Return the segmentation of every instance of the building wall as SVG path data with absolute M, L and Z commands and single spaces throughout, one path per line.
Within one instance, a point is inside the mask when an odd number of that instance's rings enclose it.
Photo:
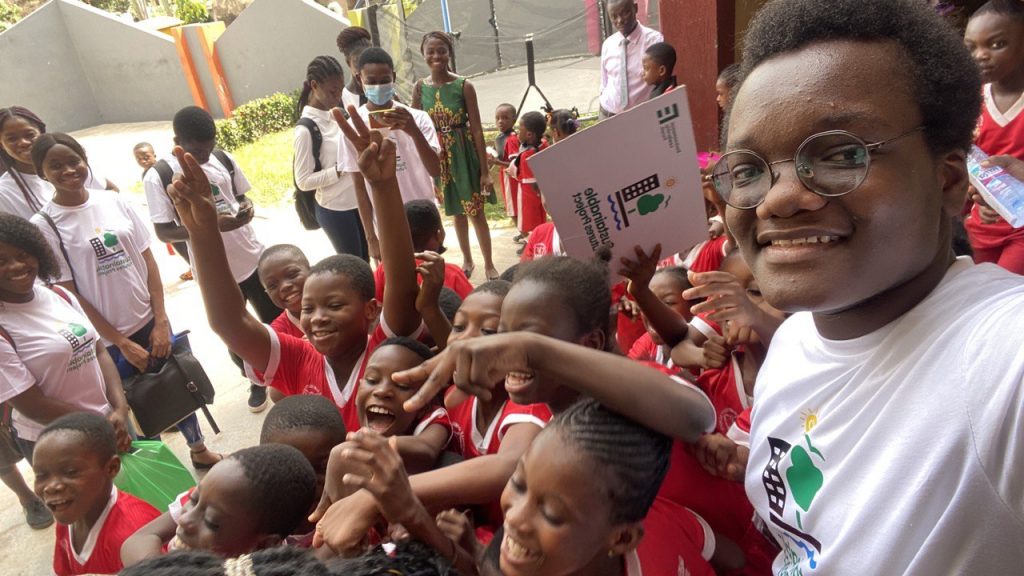
M 74 0 L 56 0 L 53 4 L 59 5 L 66 29 L 84 74 L 92 90 L 102 123 L 169 120 L 179 108 L 191 104 L 192 100 L 173 41 L 167 36 L 126 23 L 101 10 L 93 8 Z M 82 124 L 76 127 L 85 127 L 93 124 Z
M 102 117 L 94 97 L 91 84 L 85 75 L 70 38 L 58 3 L 54 2 L 40 8 L 0 35 L 0 56 L 0 106 L 18 105 L 25 106 L 40 116 L 51 131 L 69 131 L 102 123 Z
M 318 55 L 330 55 L 342 60 L 335 43 L 336 36 L 347 24 L 343 18 L 309 0 L 256 0 L 240 15 L 216 42 L 216 50 L 235 103 L 239 104 L 277 92 L 290 92 L 301 88 L 307 64 Z

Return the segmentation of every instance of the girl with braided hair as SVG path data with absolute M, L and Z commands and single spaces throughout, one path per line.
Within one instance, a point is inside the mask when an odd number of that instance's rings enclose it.
M 344 171 L 338 163 L 338 148 L 343 145 L 340 128 L 331 115 L 331 110 L 341 105 L 345 80 L 342 65 L 333 56 L 318 56 L 309 63 L 298 103 L 299 121 L 295 128 L 293 168 L 296 186 L 301 190 L 315 191 L 315 217 L 337 253 L 354 255 L 368 262 L 369 252 L 359 209 L 361 196 L 357 191 L 354 175 Z M 316 130 L 320 140 L 319 150 L 314 150 Z
M 469 278 L 475 268 L 469 244 L 468 222 L 472 221 L 483 257 L 487 279 L 492 280 L 500 276 L 492 261 L 490 233 L 484 211 L 484 204 L 497 202 L 492 180 L 486 164 L 486 153 L 476 92 L 472 84 L 463 77 L 455 75 L 449 67 L 454 53 L 453 39 L 446 33 L 435 31 L 426 33 L 421 44 L 421 51 L 431 71 L 430 77 L 417 82 L 413 90 L 413 107 L 426 111 L 437 129 L 441 143 L 441 175 L 435 179 L 435 184 L 442 194 L 446 214 L 454 217 L 456 232 L 463 257 L 463 270 Z
M 324 563 L 306 550 L 288 547 L 271 548 L 229 559 L 204 551 L 187 551 L 177 552 L 147 560 L 120 572 L 121 576 L 365 576 L 392 575 L 425 576 L 460 576 L 457 571 L 449 567 L 447 562 L 426 546 L 414 540 L 400 541 L 390 554 L 379 547 L 361 557 Z
M 41 178 L 34 165 L 31 156 L 31 148 L 36 139 L 46 131 L 46 125 L 35 113 L 19 105 L 6 108 L 0 108 L 0 189 L 0 213 L 12 213 L 28 219 L 50 200 L 54 192 L 53 186 Z M 90 168 L 86 184 L 88 188 L 118 191 L 117 187 L 107 180 L 98 176 Z

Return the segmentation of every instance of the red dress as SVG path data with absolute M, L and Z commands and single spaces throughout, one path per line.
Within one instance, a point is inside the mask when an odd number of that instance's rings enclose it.
M 994 224 L 981 223 L 978 208 L 975 204 L 965 222 L 975 262 L 992 262 L 1019 274 L 1024 274 L 1024 228 L 1015 229 L 1001 217 Z M 1005 113 L 999 111 L 992 98 L 991 83 L 984 86 L 984 104 L 979 122 L 975 144 L 990 156 L 1007 155 L 1024 160 L 1024 95 Z
M 518 213 L 519 191 L 519 180 L 505 167 L 500 167 L 500 174 L 501 184 L 506 211 L 509 217 L 516 218 Z M 498 145 L 499 161 L 508 162 L 520 152 L 520 142 L 517 134 L 513 130 L 506 134 L 500 134 L 496 142 Z
M 538 148 L 528 147 L 520 153 L 516 161 L 518 165 L 517 173 L 520 184 L 520 194 L 518 214 L 518 228 L 521 233 L 530 233 L 538 226 L 547 221 L 547 215 L 541 199 L 535 176 L 529 166 L 528 158 L 547 148 L 547 142 L 543 141 Z

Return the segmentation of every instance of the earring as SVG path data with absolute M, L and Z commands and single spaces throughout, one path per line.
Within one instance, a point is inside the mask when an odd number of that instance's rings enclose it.
M 616 555 L 615 551 L 613 549 L 609 549 L 608 553 L 608 557 L 611 558 L 615 557 Z

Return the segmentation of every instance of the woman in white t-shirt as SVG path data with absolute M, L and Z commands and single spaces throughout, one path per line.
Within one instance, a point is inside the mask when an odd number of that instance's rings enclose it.
M 32 157 L 36 171 L 55 187 L 55 195 L 31 220 L 41 231 L 54 254 L 60 254 L 57 282 L 63 288 L 74 293 L 114 362 L 122 379 L 156 367 L 158 361 L 169 356 L 172 344 L 172 334 L 165 308 L 163 288 L 158 268 L 150 247 L 151 235 L 143 220 L 118 193 L 87 188 L 88 162 L 81 145 L 72 137 L 61 133 L 40 135 L 32 147 Z M 206 469 L 221 458 L 207 449 L 194 413 L 178 425 L 190 447 L 194 466 Z
M 358 107 L 365 104 L 367 100 L 360 83 L 357 67 L 358 59 L 364 50 L 373 46 L 371 35 L 367 29 L 357 26 L 349 26 L 341 31 L 338 35 L 336 41 L 338 47 L 343 56 L 351 74 L 351 79 L 342 91 L 342 107 L 347 110 L 348 106 Z
M 321 140 L 318 153 L 320 169 L 316 170 L 316 160 L 313 156 L 313 135 L 308 127 L 301 124 L 295 126 L 293 171 L 296 185 L 303 190 L 315 190 L 315 207 L 316 219 L 328 237 L 337 253 L 352 254 L 369 262 L 367 243 L 360 215 L 354 175 L 343 170 L 338 161 L 338 148 L 341 143 L 341 131 L 330 111 L 341 103 L 344 84 L 344 74 L 340 63 L 332 56 L 318 56 L 309 63 L 298 103 L 300 118 L 311 120 L 319 131 Z
M 28 109 L 18 106 L 0 109 L 0 192 L 0 212 L 16 214 L 28 219 L 44 205 L 53 195 L 53 187 L 38 175 L 31 160 L 31 146 L 38 137 L 45 132 L 45 125 L 42 120 Z M 117 191 L 117 187 L 104 178 L 98 177 L 90 170 L 86 185 L 92 188 L 104 188 Z
M 74 296 L 61 288 L 43 286 L 38 280 L 49 281 L 60 273 L 57 260 L 39 230 L 24 218 L 10 214 L 0 214 L 0 374 L 0 402 L 7 402 L 14 407 L 13 421 L 19 447 L 30 463 L 35 442 L 44 426 L 56 418 L 69 413 L 86 410 L 106 415 L 117 433 L 119 449 L 127 450 L 131 444 L 127 427 L 128 409 L 116 367 L 100 340 L 99 336 Z

